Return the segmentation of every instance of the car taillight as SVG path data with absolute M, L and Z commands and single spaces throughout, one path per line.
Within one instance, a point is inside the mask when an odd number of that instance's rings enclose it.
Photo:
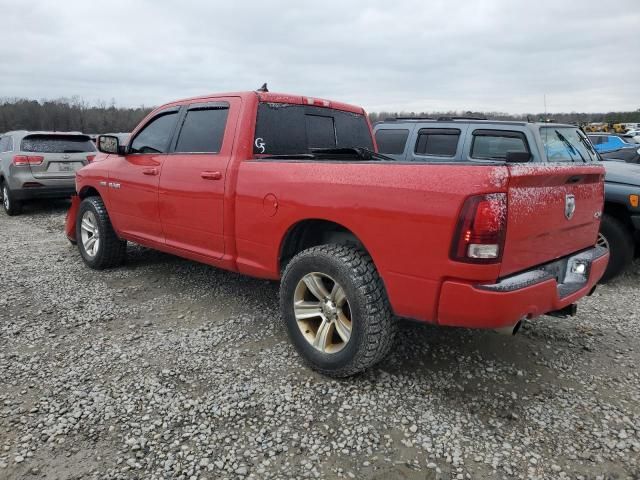
M 453 260 L 474 263 L 496 263 L 500 261 L 502 254 L 506 232 L 507 214 L 507 197 L 505 193 L 470 196 L 464 203 L 455 232 L 450 256 Z
M 35 156 L 17 155 L 13 157 L 13 165 L 18 166 L 39 165 L 43 163 L 44 157 L 42 156 Z
M 96 155 L 87 155 L 86 158 L 89 163 L 90 163 L 95 159 Z

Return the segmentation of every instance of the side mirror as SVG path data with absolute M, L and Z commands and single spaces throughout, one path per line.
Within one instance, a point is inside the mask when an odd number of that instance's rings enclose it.
M 100 152 L 110 154 L 120 154 L 119 141 L 118 137 L 110 135 L 98 135 L 97 147 Z
M 507 151 L 505 159 L 507 163 L 526 163 L 531 161 L 531 153 L 524 151 Z

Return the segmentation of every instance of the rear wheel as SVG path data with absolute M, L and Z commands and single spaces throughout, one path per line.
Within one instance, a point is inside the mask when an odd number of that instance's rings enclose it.
M 76 237 L 78 248 L 85 263 L 93 269 L 103 269 L 119 265 L 123 262 L 126 254 L 126 241 L 120 239 L 114 231 L 104 204 L 100 197 L 88 197 L 81 202 L 76 221 Z
M 610 256 L 607 268 L 602 278 L 602 282 L 606 282 L 612 279 L 621 273 L 627 267 L 632 263 L 634 251 L 634 243 L 632 235 L 628 228 L 619 220 L 611 215 L 605 214 L 602 218 L 597 244 L 608 249 Z
M 292 343 L 303 358 L 312 368 L 330 376 L 343 377 L 361 372 L 384 358 L 391 348 L 396 330 L 396 323 L 392 317 L 384 286 L 369 255 L 357 247 L 342 245 L 324 245 L 305 250 L 293 258 L 285 269 L 282 280 L 280 294 L 281 309 L 285 325 Z
M 0 184 L 0 193 L 2 197 L 2 201 L 3 207 L 6 213 L 11 216 L 17 215 L 21 212 L 22 206 L 21 202 L 15 199 L 13 194 L 6 183 L 5 181 Z

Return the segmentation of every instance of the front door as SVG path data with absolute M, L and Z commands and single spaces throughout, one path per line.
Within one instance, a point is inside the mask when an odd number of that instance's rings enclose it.
M 109 190 L 110 215 L 116 229 L 127 236 L 163 243 L 164 239 L 158 208 L 158 189 L 160 174 L 178 119 L 178 108 L 169 108 L 158 113 L 140 130 L 134 133 L 126 155 L 118 157 L 114 162 L 110 171 L 108 184 Z
M 159 212 L 167 245 L 215 259 L 221 258 L 224 254 L 223 207 L 228 164 L 232 153 L 235 126 L 241 103 L 238 97 L 213 99 L 209 102 L 191 104 L 184 107 L 175 144 L 163 163 L 159 188 Z

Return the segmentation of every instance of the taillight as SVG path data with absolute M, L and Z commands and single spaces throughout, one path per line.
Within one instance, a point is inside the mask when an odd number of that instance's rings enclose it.
M 89 163 L 90 163 L 95 159 L 96 155 L 87 155 L 86 158 Z
M 13 165 L 17 166 L 40 165 L 44 160 L 44 156 L 35 156 L 17 155 L 13 157 Z
M 507 197 L 505 193 L 470 196 L 464 203 L 456 229 L 450 256 L 453 260 L 474 263 L 496 263 L 500 261 L 502 254 L 506 232 L 507 208 Z

